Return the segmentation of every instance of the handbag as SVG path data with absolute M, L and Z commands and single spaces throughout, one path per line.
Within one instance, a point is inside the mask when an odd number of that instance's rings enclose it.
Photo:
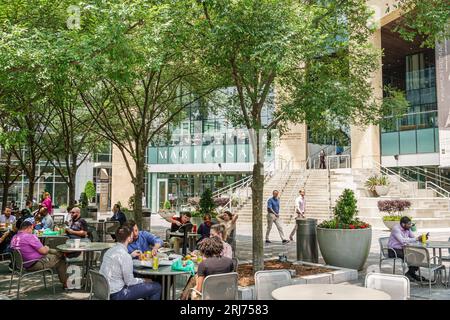
M 173 271 L 184 271 L 189 272 L 192 274 L 190 275 L 195 275 L 195 267 L 194 263 L 190 260 L 186 260 L 183 262 L 181 258 L 177 258 L 172 264 L 171 269 Z

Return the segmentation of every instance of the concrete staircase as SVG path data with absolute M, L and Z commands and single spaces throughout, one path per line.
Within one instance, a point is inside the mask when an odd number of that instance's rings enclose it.
M 390 189 L 388 195 L 381 197 L 371 198 L 364 184 L 368 177 L 378 172 L 374 169 L 340 169 L 330 170 L 330 177 L 328 178 L 328 170 L 309 169 L 311 170 L 294 170 L 290 172 L 288 179 L 282 181 L 279 175 L 273 176 L 266 184 L 264 188 L 264 196 L 265 204 L 274 189 L 280 190 L 280 217 L 284 224 L 295 224 L 294 202 L 300 188 L 305 188 L 306 210 L 306 216 L 320 221 L 331 218 L 330 204 L 333 208 L 336 201 L 345 188 L 353 189 L 358 200 L 359 218 L 371 224 L 374 228 L 385 229 L 382 219 L 382 215 L 377 208 L 378 200 L 399 199 L 406 199 L 412 202 L 411 208 L 403 214 L 413 217 L 418 228 L 450 228 L 450 220 L 449 199 L 437 196 L 433 190 L 419 189 L 417 182 L 401 182 L 397 176 L 389 175 Z M 252 223 L 252 210 L 251 197 L 237 211 L 240 223 Z M 263 214 L 263 224 L 266 225 L 266 211 L 264 207 Z M 328 189 L 328 180 L 329 178 L 331 193 Z

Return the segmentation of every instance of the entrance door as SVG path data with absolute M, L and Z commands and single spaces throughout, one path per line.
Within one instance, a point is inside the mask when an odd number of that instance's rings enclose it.
M 168 190 L 168 179 L 157 179 L 157 195 L 158 205 L 158 209 L 164 209 L 164 204 L 166 200 L 167 202 Z

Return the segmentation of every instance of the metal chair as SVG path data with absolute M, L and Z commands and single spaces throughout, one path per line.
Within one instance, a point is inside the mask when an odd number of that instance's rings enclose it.
M 395 274 L 395 271 L 396 261 L 399 260 L 401 261 L 402 270 L 404 275 L 404 266 L 403 259 L 397 257 L 396 251 L 391 248 L 388 247 L 388 245 L 389 237 L 381 237 L 380 239 L 379 237 L 380 254 L 379 263 L 380 271 L 381 269 L 382 261 L 387 260 L 393 260 L 393 272 L 391 273 Z M 394 253 L 395 257 L 393 258 L 389 257 L 389 253 L 390 251 Z
M 104 229 L 103 236 L 103 242 L 106 242 L 106 236 L 108 235 L 112 236 L 115 235 L 116 230 L 120 227 L 120 222 L 118 221 L 105 221 L 103 231 Z
M 64 225 L 65 221 L 65 216 L 63 215 L 53 215 L 53 219 L 54 225 Z
M 449 255 L 447 256 L 443 256 L 442 259 L 444 261 L 450 261 L 450 247 L 448 250 Z M 448 240 L 450 243 L 450 238 Z
M 365 280 L 365 287 L 380 290 L 385 292 L 389 294 L 393 300 L 408 300 L 410 297 L 410 282 L 407 277 L 402 275 L 374 273 L 367 273 Z
M 89 300 L 110 300 L 110 290 L 108 281 L 105 276 L 100 273 L 100 272 L 93 270 L 89 270 L 90 281 L 91 285 Z
M 256 300 L 273 300 L 271 293 L 276 289 L 284 286 L 288 286 L 292 284 L 291 273 L 287 270 L 263 270 L 255 273 L 255 284 Z
M 24 264 L 22 255 L 21 255 L 20 251 L 16 250 L 12 250 L 12 264 L 13 268 L 11 274 L 10 284 L 9 289 L 9 293 L 11 293 L 12 284 L 14 275 L 16 275 L 19 277 L 17 287 L 17 299 L 21 298 L 20 297 L 20 285 L 23 278 L 35 275 L 42 273 L 43 275 L 43 279 L 45 288 L 47 288 L 46 279 L 46 272 L 50 273 L 53 290 L 53 294 L 55 294 L 55 290 L 53 276 L 53 270 L 49 268 L 45 268 L 41 270 L 35 271 L 28 271 L 24 268 Z M 42 263 L 39 259 L 35 260 L 30 260 L 26 262 Z
M 233 271 L 236 272 L 238 271 L 239 260 L 235 257 L 233 258 L 232 259 L 234 267 Z
M 229 273 L 210 275 L 205 278 L 202 285 L 202 292 L 198 292 L 195 288 L 191 290 L 196 292 L 200 295 L 202 300 L 237 300 L 238 290 L 238 273 L 234 272 Z
M 436 273 L 439 272 L 440 277 L 443 270 L 445 279 L 447 279 L 447 274 L 446 269 L 441 260 L 438 256 L 434 256 L 430 258 L 429 252 L 427 248 L 415 247 L 406 245 L 404 248 L 405 263 L 409 266 L 418 267 L 419 271 L 420 282 L 422 286 L 422 281 L 421 272 L 420 268 L 428 269 L 429 273 L 429 291 L 430 295 L 431 295 L 432 273 L 434 276 L 436 282 Z M 437 258 L 438 263 L 431 263 L 432 260 L 436 261 Z
M 59 245 L 65 244 L 68 238 L 64 237 L 46 237 L 43 243 L 51 249 L 57 249 L 55 248 Z

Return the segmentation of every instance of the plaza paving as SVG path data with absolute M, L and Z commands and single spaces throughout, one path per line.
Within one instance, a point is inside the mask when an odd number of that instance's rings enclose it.
M 43 286 L 42 281 L 42 277 L 36 277 L 23 281 L 22 287 L 21 299 L 49 299 L 62 300 L 87 299 L 89 294 L 81 290 L 69 291 L 64 291 L 55 276 L 56 290 L 56 295 L 53 295 L 50 290 L 46 290 Z M 271 231 L 270 239 L 273 243 L 264 245 L 264 252 L 266 257 L 278 256 L 280 254 L 286 254 L 290 260 L 296 260 L 296 246 L 295 242 L 283 245 L 275 227 Z M 237 256 L 240 261 L 251 259 L 251 249 L 252 245 L 251 224 L 243 224 L 238 221 L 237 228 Z M 358 280 L 349 283 L 363 287 L 365 274 L 367 269 L 378 268 L 379 254 L 378 238 L 389 235 L 388 230 L 380 230 L 374 229 L 373 234 L 371 248 L 369 257 L 364 270 L 359 272 Z M 447 289 L 441 285 L 433 285 L 431 298 L 426 284 L 422 288 L 418 283 L 411 283 L 411 299 L 425 299 L 450 300 L 450 289 Z M 5 295 L 15 300 L 15 280 L 13 286 L 13 291 L 9 295 L 8 291 L 10 275 L 6 263 L 0 263 L 0 295 Z M 164 238 L 166 229 L 170 225 L 158 216 L 152 216 L 152 232 Z M 418 230 L 418 232 L 429 231 L 431 240 L 448 240 L 450 233 L 450 229 L 430 229 L 426 230 Z M 388 273 L 392 271 L 392 266 L 388 261 L 381 271 Z M 289 225 L 284 228 L 285 234 L 289 234 L 294 225 Z M 400 267 L 396 272 L 400 274 Z M 447 256 L 447 251 L 442 253 Z M 323 262 L 321 256 L 319 262 Z

